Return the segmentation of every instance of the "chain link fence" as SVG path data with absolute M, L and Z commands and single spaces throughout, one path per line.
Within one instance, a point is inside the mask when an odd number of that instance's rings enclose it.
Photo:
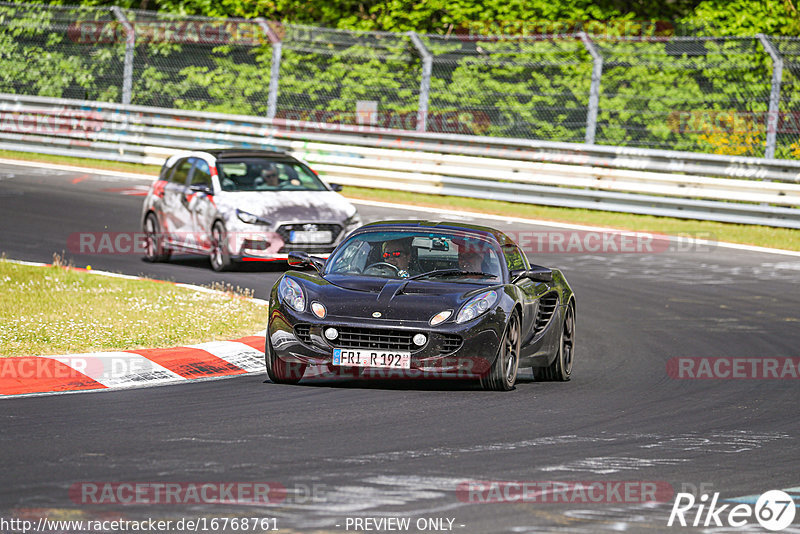
M 777 146 L 776 157 L 785 158 L 800 159 L 800 39 L 779 37 L 771 39 L 783 62 L 783 68 L 780 92 L 780 110 L 777 128 Z
M 459 132 L 493 136 L 543 139 L 567 142 L 583 142 L 587 123 L 588 101 L 592 70 L 591 58 L 580 40 L 574 37 L 532 38 L 487 38 L 479 40 L 462 36 L 451 37 L 425 36 L 423 42 L 433 55 L 428 131 L 450 133 L 456 125 L 468 130 Z
M 120 41 L 114 37 L 106 39 L 91 39 L 81 34 L 80 27 L 100 27 L 114 23 L 115 19 L 111 10 L 76 7 L 48 6 L 2 3 L 0 7 L 0 92 L 80 99 L 120 102 L 122 93 L 123 67 L 125 52 L 125 40 Z
M 378 32 L 355 32 L 266 21 L 179 16 L 140 10 L 0 3 L 0 92 L 103 101 L 371 127 L 689 151 L 758 157 L 800 158 L 800 39 L 785 37 L 614 37 L 579 34 L 541 36 L 425 35 Z

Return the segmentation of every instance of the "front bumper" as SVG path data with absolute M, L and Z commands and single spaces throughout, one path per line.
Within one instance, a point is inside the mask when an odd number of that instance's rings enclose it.
M 276 229 L 268 229 L 267 227 L 253 228 L 257 225 L 246 225 L 242 223 L 232 223 L 232 227 L 229 233 L 228 246 L 230 258 L 239 261 L 267 261 L 286 260 L 289 252 L 303 252 L 327 257 L 356 226 L 347 226 L 337 232 L 333 241 L 329 243 L 307 243 L 290 241 L 288 232 L 281 228 L 295 226 L 290 224 L 284 224 Z M 328 223 L 322 226 L 342 228 L 341 225 Z
M 449 375 L 467 378 L 476 378 L 486 373 L 494 362 L 498 352 L 500 339 L 496 322 L 490 313 L 466 324 L 460 325 L 450 322 L 432 328 L 426 321 L 397 321 L 339 317 L 329 316 L 321 320 L 308 313 L 298 313 L 282 307 L 271 310 L 267 332 L 275 355 L 287 362 L 314 365 L 331 365 L 334 347 L 387 351 L 405 349 L 354 347 L 327 340 L 323 334 L 324 329 L 331 326 L 341 329 L 368 329 L 376 331 L 418 333 L 426 334 L 427 342 L 421 347 L 411 347 L 410 369 L 423 374 L 428 373 L 445 376 Z M 457 345 L 454 341 L 456 337 L 461 340 Z

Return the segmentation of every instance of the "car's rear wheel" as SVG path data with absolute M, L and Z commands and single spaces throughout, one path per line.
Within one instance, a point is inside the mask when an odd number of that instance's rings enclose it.
M 273 383 L 280 384 L 297 384 L 303 377 L 307 366 L 305 364 L 291 363 L 286 362 L 277 357 L 273 349 L 268 334 L 265 346 L 265 363 L 268 376 Z
M 165 245 L 164 235 L 161 230 L 160 225 L 155 214 L 151 212 L 146 216 L 144 224 L 145 244 L 145 260 L 151 262 L 163 262 L 168 260 L 171 255 L 171 251 Z
M 516 313 L 512 313 L 500 344 L 497 356 L 488 373 L 481 378 L 481 384 L 483 388 L 488 390 L 507 391 L 513 388 L 516 380 L 519 362 L 520 344 L 520 323 Z
M 573 305 L 567 305 L 561 333 L 558 353 L 551 365 L 547 367 L 533 368 L 534 378 L 538 381 L 566 381 L 570 380 L 573 364 L 575 336 L 575 317 Z
M 224 224 L 220 221 L 216 221 L 212 226 L 211 237 L 211 249 L 209 258 L 213 270 L 220 272 L 229 269 L 231 265 L 231 261 L 228 246 L 228 235 Z

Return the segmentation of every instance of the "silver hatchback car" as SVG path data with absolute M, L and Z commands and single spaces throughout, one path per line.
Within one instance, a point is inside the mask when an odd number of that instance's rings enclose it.
M 145 238 L 145 259 L 152 262 L 167 261 L 173 252 L 208 254 L 213 270 L 225 271 L 236 261 L 266 261 L 285 260 L 290 250 L 324 255 L 331 252 L 346 235 L 361 224 L 356 208 L 338 193 L 340 187 L 327 185 L 303 162 L 283 152 L 243 149 L 226 149 L 191 153 L 170 157 L 163 166 L 159 178 L 150 188 L 143 204 L 142 221 Z

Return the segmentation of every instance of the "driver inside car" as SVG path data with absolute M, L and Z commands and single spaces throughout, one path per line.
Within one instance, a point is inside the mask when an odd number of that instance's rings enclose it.
M 260 172 L 260 177 L 256 181 L 256 185 L 265 185 L 272 188 L 277 187 L 279 183 L 277 168 L 271 167 L 267 168 L 263 168 Z
M 409 239 L 398 239 L 384 242 L 382 246 L 382 261 L 390 264 L 394 266 L 398 269 L 398 276 L 402 278 L 406 278 L 410 275 L 408 271 L 411 258 L 411 243 Z

